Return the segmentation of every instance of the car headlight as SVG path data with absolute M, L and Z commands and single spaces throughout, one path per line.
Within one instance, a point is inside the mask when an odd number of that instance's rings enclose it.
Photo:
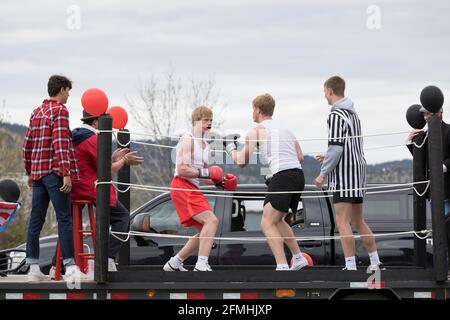
M 22 251 L 11 251 L 9 254 L 9 258 L 8 269 L 11 270 L 17 268 L 23 261 L 26 257 L 26 253 Z

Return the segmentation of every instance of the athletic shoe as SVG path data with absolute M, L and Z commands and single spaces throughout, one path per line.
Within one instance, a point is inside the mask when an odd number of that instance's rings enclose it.
M 185 269 L 182 262 L 177 269 L 170 264 L 170 260 L 164 265 L 163 270 L 166 271 L 170 272 L 173 271 L 189 271 L 186 268 Z
M 67 281 L 80 280 L 78 281 L 87 280 L 92 280 L 89 276 L 80 271 L 79 267 L 76 265 L 71 265 L 66 267 L 66 271 L 64 276 L 64 280 Z
M 37 269 L 31 268 L 30 267 L 30 271 L 28 273 L 28 281 L 31 282 L 37 282 L 49 280 L 49 277 L 41 272 L 40 268 L 38 267 Z
M 282 268 L 278 268 L 278 267 L 274 270 L 277 271 L 291 271 L 291 269 L 287 268 L 288 269 Z
M 52 266 L 49 271 L 49 275 L 48 275 L 51 280 L 54 280 L 55 278 L 56 271 L 56 267 L 54 266 Z
M 378 265 L 370 265 L 370 271 L 374 271 L 378 269 L 379 270 L 386 270 L 386 268 L 383 263 L 380 262 Z
M 341 269 L 344 271 L 357 271 L 357 268 L 353 268 L 355 269 L 351 268 L 350 269 L 346 267 L 345 267 Z
M 307 260 L 305 259 L 291 259 L 291 265 L 290 270 L 293 271 L 301 270 L 303 268 L 309 266 L 309 264 Z
M 212 269 L 209 264 L 204 265 L 202 266 L 198 266 L 200 265 L 196 264 L 194 270 L 195 271 L 212 271 Z

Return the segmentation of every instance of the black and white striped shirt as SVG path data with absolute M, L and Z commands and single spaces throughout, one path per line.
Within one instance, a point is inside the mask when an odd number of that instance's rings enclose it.
M 357 114 L 345 108 L 336 108 L 334 107 L 328 117 L 328 145 L 339 145 L 343 147 L 343 152 L 340 160 L 336 167 L 331 172 L 328 176 L 328 185 L 330 190 L 340 190 L 339 197 L 364 197 L 365 191 L 360 189 L 365 187 L 366 181 L 367 164 L 364 156 L 361 124 Z

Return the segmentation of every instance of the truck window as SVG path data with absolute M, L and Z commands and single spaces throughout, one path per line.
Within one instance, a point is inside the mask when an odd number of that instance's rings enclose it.
M 367 195 L 364 199 L 364 215 L 367 220 L 405 220 L 410 218 L 409 213 L 410 210 L 409 205 L 409 200 L 407 194 L 394 193 L 386 194 L 371 194 Z
M 263 210 L 264 200 L 247 199 L 243 199 L 233 199 L 233 206 L 231 218 L 231 231 L 262 231 L 260 226 Z M 307 220 L 314 220 L 316 216 L 322 221 L 322 220 L 319 202 L 315 199 L 308 199 L 304 202 L 307 208 L 303 208 L 303 201 L 299 202 L 298 209 L 295 214 L 291 212 L 286 216 L 286 221 L 290 224 L 297 224 L 301 219 L 304 224 L 305 214 L 306 212 Z M 312 217 L 307 216 L 310 211 Z
M 139 215 L 144 214 L 150 215 L 150 224 L 153 229 L 159 233 L 166 234 L 192 235 L 198 232 L 196 228 L 187 228 L 183 226 L 180 222 L 172 201 L 168 200 L 158 205 L 147 212 L 140 213 Z M 214 208 L 215 198 L 209 197 L 208 200 L 210 204 L 211 208 Z

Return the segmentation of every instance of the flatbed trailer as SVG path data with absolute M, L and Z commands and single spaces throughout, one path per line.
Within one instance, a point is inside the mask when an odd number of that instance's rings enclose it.
M 424 243 L 414 245 L 418 267 L 391 267 L 373 272 L 361 268 L 356 271 L 344 271 L 338 266 L 316 266 L 297 271 L 275 271 L 266 267 L 248 266 L 239 266 L 215 267 L 215 272 L 163 272 L 161 266 L 144 266 L 126 265 L 129 258 L 129 247 L 121 254 L 118 272 L 108 272 L 109 205 L 110 201 L 112 122 L 110 116 L 104 115 L 99 118 L 98 169 L 97 175 L 100 182 L 97 186 L 95 263 L 94 281 L 67 283 L 63 281 L 52 281 L 28 284 L 26 275 L 10 275 L 0 278 L 0 300 L 7 299 L 94 299 L 98 300 L 117 299 L 161 300 L 180 299 L 186 300 L 207 299 L 323 299 L 329 300 L 352 299 L 429 299 L 448 300 L 450 285 L 448 277 L 447 250 L 447 240 L 445 235 L 443 198 L 444 190 L 441 159 L 442 155 L 440 128 L 441 121 L 435 114 L 429 118 L 429 159 L 431 175 L 430 184 L 430 191 L 433 231 L 433 268 L 422 267 L 425 250 Z M 416 196 L 414 225 L 416 230 L 424 230 L 425 201 L 423 197 Z M 421 174 L 417 172 L 416 167 L 424 168 L 424 162 L 419 159 L 424 156 L 425 151 L 418 148 L 414 152 L 414 181 L 422 181 Z M 125 168 L 124 172 L 119 172 L 119 181 L 129 182 L 129 168 Z M 129 134 L 121 132 L 118 136 L 121 145 L 126 145 L 129 141 Z M 120 193 L 121 200 L 129 209 L 129 193 Z
M 376 272 L 368 272 L 361 268 L 354 272 L 344 271 L 337 267 L 312 267 L 294 272 L 279 272 L 265 268 L 255 268 L 255 266 L 218 268 L 213 272 L 204 273 L 188 272 L 163 272 L 160 267 L 134 266 L 121 268 L 118 272 L 108 273 L 109 283 L 98 284 L 94 281 L 86 281 L 76 284 L 59 281 L 48 281 L 36 283 L 28 283 L 26 275 L 11 275 L 0 279 L 0 299 L 64 299 L 101 300 L 110 299 L 169 300 L 184 299 L 188 300 L 205 299 L 283 299 L 340 300 L 352 299 L 391 300 L 416 299 L 447 300 L 450 292 L 450 281 L 436 282 L 433 271 L 414 267 L 393 267 Z

